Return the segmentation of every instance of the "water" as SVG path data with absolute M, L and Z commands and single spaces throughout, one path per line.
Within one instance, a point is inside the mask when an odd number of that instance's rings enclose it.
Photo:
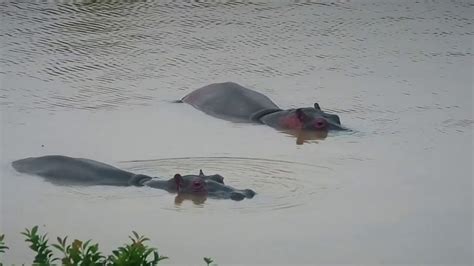
M 58 2 L 4 1 L 0 3 L 1 25 L 0 92 L 1 114 L 1 228 L 10 247 L 4 258 L 5 263 L 30 263 L 32 254 L 18 232 L 37 224 L 52 237 L 68 235 L 72 238 L 95 239 L 106 252 L 124 242 L 133 229 L 147 236 L 173 264 L 198 264 L 203 256 L 211 256 L 221 264 L 313 264 L 318 263 L 471 264 L 472 260 L 473 67 L 472 46 L 473 5 L 471 1 L 353 1 L 200 1 L 147 2 L 143 1 L 62 1 Z M 77 187 L 54 186 L 37 177 L 18 174 L 10 166 L 11 160 L 47 154 L 58 154 L 95 159 L 135 172 L 166 176 L 176 173 L 221 173 L 230 185 L 255 189 L 258 194 L 254 199 L 237 202 L 210 199 L 199 205 L 186 201 L 176 205 L 174 195 L 145 188 Z M 317 101 L 324 110 L 337 113 L 345 126 L 354 129 L 353 133 L 335 133 L 322 140 L 310 140 L 299 146 L 295 138 L 264 126 L 231 123 L 207 116 L 187 105 L 170 103 L 202 85 L 224 81 L 233 81 L 266 94 L 283 108 L 310 106 Z

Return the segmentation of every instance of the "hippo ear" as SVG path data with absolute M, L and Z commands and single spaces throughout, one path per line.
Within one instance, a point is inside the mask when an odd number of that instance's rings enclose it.
M 296 113 L 297 117 L 301 122 L 302 120 L 302 122 L 307 120 L 307 115 L 303 112 L 301 108 L 297 108 L 299 109 L 296 109 Z
M 314 103 L 314 108 L 317 110 L 321 110 L 321 109 L 318 103 Z
M 204 176 L 204 174 L 202 170 L 203 169 L 200 169 L 199 174 L 199 176 Z
M 178 191 L 181 189 L 179 188 L 183 186 L 183 183 L 184 181 L 181 175 L 177 173 L 178 174 L 175 174 L 173 179 L 174 179 L 176 186 L 177 191 Z

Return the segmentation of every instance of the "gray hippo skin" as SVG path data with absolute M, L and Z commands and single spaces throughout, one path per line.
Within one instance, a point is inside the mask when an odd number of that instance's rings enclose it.
M 128 172 L 107 164 L 88 159 L 80 158 L 74 158 L 58 155 L 48 155 L 50 156 L 34 157 L 19 160 L 12 162 L 12 166 L 17 172 L 33 175 L 38 175 L 53 183 L 60 184 L 81 185 L 86 186 L 99 185 L 122 186 L 146 186 L 165 190 L 171 193 L 176 193 L 182 198 L 209 198 L 240 200 L 253 197 L 256 193 L 249 189 L 239 190 L 224 184 L 223 177 L 219 175 L 204 175 L 202 171 L 197 175 L 185 175 L 175 174 L 173 178 L 166 180 L 155 178 L 145 175 Z
M 209 115 L 226 120 L 237 122 L 251 122 L 264 124 L 280 130 L 300 130 L 313 131 L 346 130 L 341 124 L 338 115 L 323 112 L 317 103 L 312 107 L 282 110 L 266 96 L 258 92 L 245 88 L 238 84 L 230 82 L 211 84 L 196 90 L 190 93 L 181 99 L 181 102 L 187 103 Z

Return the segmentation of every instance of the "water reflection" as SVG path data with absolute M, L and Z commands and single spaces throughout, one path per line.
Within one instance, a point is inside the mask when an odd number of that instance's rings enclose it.
M 177 194 L 174 201 L 175 205 L 179 207 L 185 201 L 191 201 L 195 204 L 193 205 L 201 206 L 204 204 L 207 199 L 207 196 L 205 195 L 201 195 L 183 194 Z
M 286 130 L 282 131 L 279 132 L 281 132 L 288 135 L 296 138 L 296 144 L 298 145 L 302 145 L 306 143 L 318 143 L 318 140 L 324 140 L 328 135 L 328 131 L 323 130 L 321 131 L 317 131 L 297 130 Z

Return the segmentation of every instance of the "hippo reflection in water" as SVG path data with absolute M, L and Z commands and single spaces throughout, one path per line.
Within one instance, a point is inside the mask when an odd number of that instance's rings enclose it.
M 87 186 L 96 185 L 125 186 L 146 186 L 165 190 L 171 193 L 177 193 L 176 202 L 179 203 L 186 199 L 190 199 L 197 203 L 203 203 L 207 197 L 221 199 L 230 199 L 238 201 L 248 198 L 252 198 L 255 194 L 254 190 L 247 189 L 239 190 L 224 184 L 224 178 L 220 175 L 204 175 L 201 169 L 198 175 L 185 175 L 175 174 L 174 177 L 168 180 L 162 180 L 141 174 L 136 174 L 122 170 L 110 165 L 89 159 L 79 158 L 73 158 L 65 156 L 55 155 L 36 157 L 23 159 L 12 162 L 13 168 L 19 172 L 28 174 L 41 176 L 53 183 L 60 184 L 83 185 Z
M 293 133 L 299 137 L 305 137 L 298 134 L 301 132 L 317 132 L 312 135 L 317 138 L 326 138 L 328 130 L 347 130 L 341 124 L 340 119 L 337 115 L 324 112 L 316 102 L 313 107 L 301 108 L 282 110 L 266 96 L 258 92 L 246 88 L 238 84 L 230 82 L 218 83 L 208 85 L 194 91 L 183 97 L 179 102 L 187 103 L 209 115 L 219 118 L 235 122 L 242 122 L 261 123 L 282 131 Z M 306 133 L 306 137 L 311 135 Z

